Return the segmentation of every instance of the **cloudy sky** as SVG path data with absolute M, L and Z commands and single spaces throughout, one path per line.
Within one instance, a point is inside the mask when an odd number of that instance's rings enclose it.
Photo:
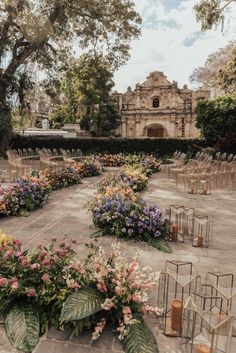
M 128 86 L 134 87 L 136 83 L 142 83 L 150 72 L 155 70 L 164 71 L 170 81 L 176 80 L 180 86 L 186 83 L 189 84 L 188 79 L 194 68 L 203 65 L 210 53 L 224 46 L 231 40 L 235 39 L 236 31 L 236 23 L 235 19 L 226 22 L 226 29 L 222 34 L 221 29 L 202 33 L 200 29 L 200 25 L 196 22 L 193 10 L 193 7 L 197 0 L 134 0 L 136 4 L 136 9 L 140 13 L 143 20 L 142 29 L 142 35 L 140 39 L 132 43 L 131 57 L 128 63 L 115 74 L 116 89 L 121 92 L 125 92 Z

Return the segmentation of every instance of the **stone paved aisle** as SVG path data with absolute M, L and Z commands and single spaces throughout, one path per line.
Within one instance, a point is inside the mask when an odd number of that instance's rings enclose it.
M 166 259 L 173 259 L 193 262 L 202 274 L 208 271 L 233 272 L 236 276 L 236 236 L 235 232 L 236 224 L 235 216 L 236 196 L 236 190 L 214 191 L 211 196 L 187 195 L 183 190 L 176 190 L 174 182 L 166 179 L 163 173 L 155 174 L 150 180 L 148 187 L 144 194 L 144 198 L 151 203 L 157 203 L 163 208 L 172 204 L 183 204 L 190 207 L 194 207 L 198 210 L 212 217 L 214 221 L 214 231 L 215 239 L 214 246 L 209 249 L 192 248 L 190 244 L 179 244 L 171 246 L 174 250 L 172 254 L 164 254 L 142 243 L 135 243 L 134 241 L 124 242 L 124 251 L 129 258 L 138 250 L 142 257 L 144 264 L 149 265 L 155 270 L 160 270 Z M 96 177 L 83 180 L 82 184 L 59 191 L 53 192 L 50 196 L 50 200 L 44 208 L 34 212 L 27 218 L 20 218 L 16 217 L 0 219 L 0 227 L 5 232 L 16 238 L 21 239 L 26 247 L 31 247 L 39 243 L 46 243 L 54 235 L 61 240 L 75 238 L 78 244 L 77 251 L 80 257 L 86 255 L 84 244 L 90 241 L 89 235 L 95 231 L 91 227 L 91 220 L 87 210 L 87 203 L 91 200 L 96 189 L 96 182 L 100 179 Z M 91 335 L 87 332 L 77 338 L 71 336 L 69 329 L 61 333 L 52 328 L 46 336 L 42 337 L 35 353 L 103 353 L 122 352 L 122 347 L 118 340 L 108 331 L 96 342 L 91 345 L 90 339 Z M 147 321 L 157 338 L 160 348 L 160 353 L 179 353 L 179 340 L 167 338 L 159 334 L 157 323 L 149 318 Z M 0 353 L 10 353 L 14 352 L 8 341 L 3 328 L 0 328 Z M 108 249 L 114 239 L 110 237 L 99 238 L 99 243 Z M 234 344 L 231 353 L 236 353 L 236 348 Z M 152 299 L 155 303 L 155 294 Z

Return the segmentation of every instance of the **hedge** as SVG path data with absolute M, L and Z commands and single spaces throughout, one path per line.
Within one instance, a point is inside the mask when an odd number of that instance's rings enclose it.
M 171 155 L 177 150 L 185 152 L 194 152 L 203 147 L 208 147 L 205 141 L 198 139 L 177 139 L 167 138 L 169 139 L 161 138 L 143 138 L 145 139 L 137 138 L 70 138 L 66 139 L 61 137 L 47 137 L 15 136 L 12 142 L 11 148 L 47 148 L 51 149 L 55 148 L 57 149 L 61 148 L 68 149 L 81 149 L 84 154 L 89 153 L 111 153 L 113 154 L 122 152 L 125 153 L 143 152 L 148 153 L 158 152 L 160 156 Z

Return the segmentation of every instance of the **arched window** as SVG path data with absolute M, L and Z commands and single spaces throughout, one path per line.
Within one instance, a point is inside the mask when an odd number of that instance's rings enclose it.
M 160 104 L 160 102 L 158 98 L 154 98 L 152 102 L 153 109 L 154 108 L 158 108 Z

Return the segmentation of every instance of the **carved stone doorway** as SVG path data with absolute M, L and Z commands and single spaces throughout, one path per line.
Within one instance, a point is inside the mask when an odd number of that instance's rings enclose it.
M 147 129 L 147 133 L 148 137 L 157 137 L 161 138 L 164 137 L 165 134 L 164 129 L 162 126 L 152 126 L 154 127 L 150 127 Z

